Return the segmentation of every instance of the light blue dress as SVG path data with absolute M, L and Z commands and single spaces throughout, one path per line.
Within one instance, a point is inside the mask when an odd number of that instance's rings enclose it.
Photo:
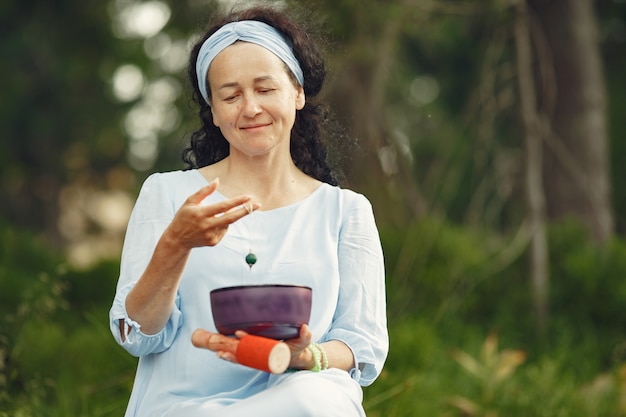
M 164 329 L 156 335 L 142 334 L 140 326 L 125 311 L 125 297 L 146 268 L 159 238 L 185 200 L 208 183 L 197 170 L 152 174 L 144 183 L 129 222 L 123 250 L 120 276 L 110 315 L 110 328 L 117 342 L 131 354 L 140 358 L 126 417 L 189 416 L 299 416 L 363 416 L 361 387 L 371 384 L 381 372 L 388 350 L 383 254 L 370 203 L 364 196 L 351 191 L 323 184 L 305 199 L 289 206 L 267 211 L 257 211 L 230 226 L 224 239 L 216 246 L 193 249 L 181 280 L 174 308 Z M 221 360 L 211 351 L 195 348 L 191 343 L 191 333 L 198 328 L 215 331 L 209 299 L 210 291 L 217 288 L 244 284 L 293 284 L 313 287 L 313 302 L 310 323 L 314 341 L 341 340 L 352 350 L 357 366 L 349 372 L 333 369 L 317 373 L 306 371 L 274 375 Z M 205 205 L 226 199 L 218 191 L 204 199 Z M 252 269 L 244 261 L 251 248 L 257 256 L 257 262 Z M 119 319 L 124 319 L 130 332 L 122 342 L 119 327 Z

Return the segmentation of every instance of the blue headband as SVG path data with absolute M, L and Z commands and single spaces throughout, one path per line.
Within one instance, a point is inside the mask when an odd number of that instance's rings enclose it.
M 273 53 L 285 63 L 302 87 L 304 83 L 303 73 L 298 61 L 294 55 L 291 47 L 277 29 L 263 22 L 251 20 L 245 21 L 232 22 L 223 26 L 209 37 L 200 48 L 196 64 L 196 71 L 199 89 L 206 102 L 210 105 L 207 86 L 207 76 L 210 65 L 217 55 L 227 47 L 239 40 L 256 44 L 265 48 Z

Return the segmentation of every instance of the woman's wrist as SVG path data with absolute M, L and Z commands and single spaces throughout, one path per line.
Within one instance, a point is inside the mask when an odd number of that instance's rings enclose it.
M 164 249 L 170 251 L 179 251 L 183 248 L 180 240 L 178 237 L 174 227 L 170 224 L 164 231 L 161 236 L 158 242 L 158 246 L 160 246 Z
M 301 351 L 296 360 L 292 360 L 290 369 L 309 370 L 315 372 L 328 369 L 329 366 L 328 359 L 325 349 L 319 344 L 315 343 L 311 343 L 305 349 Z
M 154 251 L 158 251 L 160 256 L 164 256 L 176 259 L 186 258 L 191 251 L 191 248 L 186 246 L 182 239 L 170 225 L 163 233 L 160 238 Z
M 294 369 L 303 370 L 309 370 L 315 366 L 315 360 L 312 353 L 309 348 L 304 348 L 298 355 L 294 357 L 291 363 L 290 368 Z

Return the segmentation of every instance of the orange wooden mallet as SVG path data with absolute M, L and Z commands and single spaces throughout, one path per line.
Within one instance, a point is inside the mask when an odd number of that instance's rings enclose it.
M 291 353 L 289 347 L 283 342 L 277 340 L 251 335 L 247 335 L 240 339 L 235 354 L 238 362 L 243 365 L 275 374 L 280 374 L 286 371 L 290 363 Z
M 289 365 L 291 357 L 291 353 L 289 348 L 285 343 L 278 340 L 252 335 L 246 335 L 240 338 L 228 338 L 224 342 L 224 336 L 219 335 L 220 341 L 212 341 L 210 336 L 208 340 L 200 335 L 198 338 L 196 331 L 192 337 L 192 343 L 197 347 L 208 348 L 212 350 L 219 350 L 234 354 L 239 364 L 274 374 L 280 374 L 286 371 Z

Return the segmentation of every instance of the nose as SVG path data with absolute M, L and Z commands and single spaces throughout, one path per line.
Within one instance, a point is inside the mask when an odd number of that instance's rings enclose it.
M 243 97 L 243 114 L 248 117 L 253 117 L 257 115 L 261 112 L 261 108 L 257 99 L 251 93 Z

